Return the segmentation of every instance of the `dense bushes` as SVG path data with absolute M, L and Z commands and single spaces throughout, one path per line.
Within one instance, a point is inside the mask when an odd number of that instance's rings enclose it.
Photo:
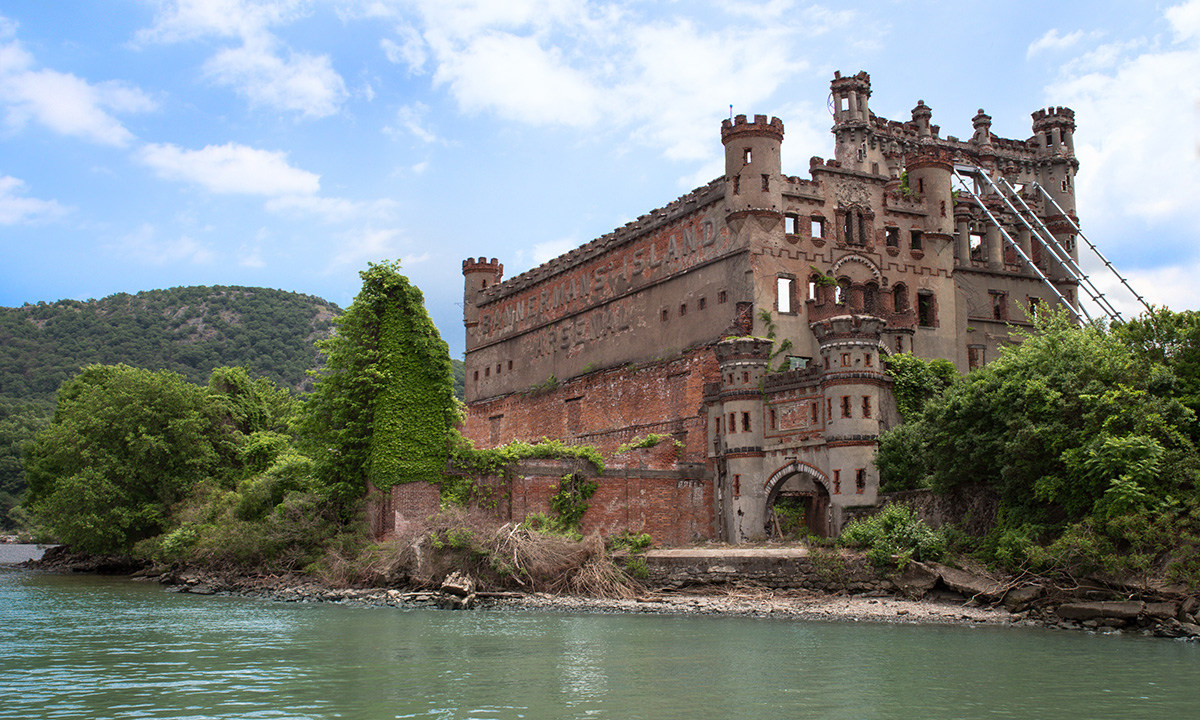
M 1110 332 L 1096 325 L 1074 327 L 1064 315 L 1047 314 L 1036 320 L 1035 332 L 1022 336 L 1020 344 L 1005 348 L 997 360 L 957 380 L 900 427 L 882 437 L 876 460 L 885 489 L 926 486 L 944 492 L 966 482 L 983 482 L 993 487 L 1001 498 L 998 526 L 981 548 L 986 558 L 1012 567 L 1051 566 L 1048 556 L 1081 564 L 1087 553 L 1067 551 L 1067 545 L 1090 545 L 1106 559 L 1151 546 L 1132 537 L 1124 528 L 1155 526 L 1158 516 L 1178 517 L 1177 537 L 1187 546 L 1194 522 L 1200 464 L 1195 445 L 1196 415 L 1189 406 L 1192 368 L 1173 360 L 1193 353 L 1192 340 L 1179 341 L 1164 350 L 1160 340 L 1131 342 L 1127 327 Z M 1159 325 L 1174 326 L 1158 312 Z

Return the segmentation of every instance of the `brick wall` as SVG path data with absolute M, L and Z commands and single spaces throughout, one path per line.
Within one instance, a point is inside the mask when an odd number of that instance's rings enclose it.
M 509 395 L 473 403 L 469 407 L 462 433 L 481 448 L 495 447 L 515 440 L 536 441 L 544 437 L 561 438 L 568 442 L 594 446 L 606 456 L 612 455 L 618 446 L 650 433 L 673 434 L 687 446 L 680 461 L 702 463 L 705 456 L 705 427 L 698 411 L 702 405 L 704 382 L 718 380 L 719 372 L 714 353 L 707 347 L 695 349 L 673 359 L 595 371 L 570 380 L 550 389 Z
M 598 478 L 590 467 L 574 461 L 537 460 L 528 461 L 513 469 L 510 481 L 495 477 L 480 478 L 479 482 L 485 489 L 472 510 L 497 522 L 519 522 L 532 513 L 552 514 L 550 501 L 564 475 L 579 472 L 600 484 L 582 520 L 582 533 L 616 534 L 628 530 L 651 535 L 656 545 L 678 546 L 713 538 L 715 531 L 713 485 L 705 477 L 704 465 L 679 465 L 667 459 L 675 453 L 674 445 L 668 441 L 655 448 L 632 451 L 623 455 Z M 377 538 L 403 533 L 408 524 L 436 513 L 439 506 L 437 486 L 426 483 L 410 483 L 397 486 L 371 503 L 368 511 L 371 529 Z M 653 469 L 664 465 L 672 465 L 671 469 Z

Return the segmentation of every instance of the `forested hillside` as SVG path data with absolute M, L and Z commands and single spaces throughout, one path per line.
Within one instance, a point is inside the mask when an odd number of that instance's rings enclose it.
M 62 383 L 86 365 L 123 363 L 136 367 L 177 372 L 196 384 L 205 382 L 214 367 L 243 365 L 253 377 L 266 377 L 285 387 L 302 388 L 307 381 L 306 371 L 314 367 L 317 355 L 313 342 L 330 335 L 332 319 L 342 311 L 335 305 L 317 297 L 271 289 L 215 286 L 211 287 L 185 287 L 117 295 L 86 302 L 70 300 L 0 309 L 0 398 L 49 401 Z
M 331 336 L 334 319 L 343 311 L 336 305 L 317 297 L 267 288 L 200 286 L 115 295 L 85 302 L 70 300 L 0 309 L 0 529 L 12 528 L 7 512 L 19 501 L 26 484 L 20 460 L 20 447 L 49 423 L 55 394 L 63 382 L 75 376 L 84 366 L 122 364 L 154 371 L 174 371 L 194 384 L 205 385 L 215 367 L 244 367 L 251 378 L 264 378 L 297 392 L 310 389 L 309 371 L 318 365 L 317 341 Z M 453 360 L 456 397 L 463 398 L 463 361 Z

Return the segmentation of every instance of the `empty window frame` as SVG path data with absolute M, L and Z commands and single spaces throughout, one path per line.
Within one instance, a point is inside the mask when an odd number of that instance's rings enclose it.
M 919 230 L 910 230 L 910 248 L 913 250 L 923 250 L 923 232 Z
M 885 227 L 885 242 L 887 247 L 898 248 L 900 243 L 900 231 L 898 227 Z
M 799 233 L 799 216 L 789 214 L 784 216 L 784 230 L 786 235 L 795 235 Z
M 811 228 L 810 226 L 811 237 L 815 239 L 823 239 L 825 236 L 825 218 L 821 216 L 812 216 L 811 219 Z
M 846 418 L 852 418 L 851 405 L 851 396 L 847 395 L 848 396 L 841 396 L 841 417 Z
M 928 292 L 918 293 L 917 302 L 918 325 L 922 327 L 932 327 L 936 326 L 936 303 L 933 294 Z
M 777 300 L 776 305 L 778 313 L 789 314 L 794 313 L 793 306 L 793 302 L 795 283 L 795 278 L 784 276 L 777 277 Z
M 992 308 L 992 319 L 1000 321 L 1006 321 L 1009 319 L 1008 308 L 1008 297 L 1007 293 L 995 291 L 989 291 Z

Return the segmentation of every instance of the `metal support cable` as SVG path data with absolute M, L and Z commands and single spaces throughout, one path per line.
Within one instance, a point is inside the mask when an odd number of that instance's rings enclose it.
M 1017 218 L 1054 257 L 1067 272 L 1111 320 L 1123 321 L 1121 314 L 1113 304 L 1108 301 L 1103 292 L 1099 289 L 1071 256 L 1069 251 L 1061 245 L 1046 226 L 1036 215 L 1007 180 L 1000 178 L 999 186 L 1008 192 L 1001 194 L 1001 198 Z M 1023 208 L 1020 212 L 1009 200 L 1009 195 Z
M 1151 307 L 1141 295 L 1137 293 L 1123 276 L 1117 271 L 1115 267 L 1087 237 L 1082 232 L 1078 226 L 1070 217 L 1066 211 L 1058 204 L 1047 190 L 1037 182 L 1031 183 L 1042 193 L 1045 198 L 1071 226 L 1077 237 L 1081 238 L 1106 266 L 1148 311 L 1152 311 Z
M 1089 322 L 1091 318 L 1081 304 L 1078 310 L 1067 300 L 1053 283 L 1032 261 L 1012 238 L 983 202 L 977 194 L 972 193 L 973 198 L 986 215 L 991 223 L 998 229 L 1002 237 L 1029 266 L 1042 281 L 1055 295 L 1063 306 L 1079 321 L 1084 320 L 1080 315 L 1081 310 Z M 958 167 L 953 167 L 952 171 L 955 177 L 966 186 L 966 179 L 959 172 Z M 974 169 L 982 174 L 981 170 Z

